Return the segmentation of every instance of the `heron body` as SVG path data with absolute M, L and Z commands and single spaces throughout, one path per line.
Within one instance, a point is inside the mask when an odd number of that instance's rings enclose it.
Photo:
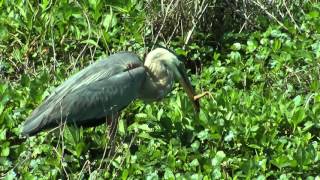
M 192 100 L 195 107 L 198 108 L 199 104 L 192 99 L 195 94 L 190 82 L 187 77 L 182 63 L 178 60 L 176 56 L 167 50 L 162 48 L 157 48 L 149 53 L 145 60 L 145 64 L 142 63 L 137 55 L 128 52 L 118 53 L 110 56 L 106 59 L 97 61 L 75 74 L 55 89 L 51 95 L 45 99 L 43 103 L 32 112 L 23 125 L 22 135 L 34 135 L 39 132 L 46 129 L 55 127 L 65 122 L 79 126 L 89 127 L 99 125 L 105 122 L 106 117 L 119 112 L 137 98 L 148 101 L 153 101 L 158 100 L 166 96 L 171 90 L 175 79 L 179 80 L 183 87 L 185 87 L 188 95 Z

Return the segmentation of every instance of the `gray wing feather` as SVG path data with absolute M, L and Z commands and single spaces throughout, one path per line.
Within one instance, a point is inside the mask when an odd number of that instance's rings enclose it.
M 133 100 L 137 97 L 138 91 L 145 78 L 145 71 L 142 63 L 136 55 L 131 53 L 119 53 L 108 57 L 108 60 L 100 60 L 91 65 L 72 76 L 66 81 L 54 90 L 54 91 L 31 115 L 26 121 L 24 125 L 22 134 L 32 135 L 42 130 L 59 125 L 62 122 L 73 122 L 79 125 L 91 119 L 100 118 L 119 111 L 128 105 Z M 129 68 L 133 63 L 136 68 Z

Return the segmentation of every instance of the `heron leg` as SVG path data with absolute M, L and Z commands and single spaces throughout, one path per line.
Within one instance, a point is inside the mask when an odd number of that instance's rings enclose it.
M 109 156 L 114 153 L 115 147 L 115 138 L 117 130 L 118 123 L 119 113 L 115 113 L 111 115 L 109 115 L 105 118 L 107 118 L 107 122 L 110 128 L 109 131 L 109 135 L 108 133 L 110 140 L 109 138 L 109 143 L 107 143 L 111 145 L 111 147 L 109 152 Z

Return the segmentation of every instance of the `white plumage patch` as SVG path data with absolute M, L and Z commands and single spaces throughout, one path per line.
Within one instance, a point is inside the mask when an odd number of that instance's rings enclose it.
M 153 90 L 149 90 L 156 92 L 157 96 L 157 100 L 162 98 L 171 91 L 175 79 L 174 75 L 174 71 L 176 71 L 176 65 L 179 61 L 176 56 L 169 51 L 165 49 L 161 48 L 157 48 L 149 53 L 146 58 L 144 63 L 145 67 L 150 71 L 148 71 L 151 79 L 149 79 L 149 83 L 145 83 L 149 85 L 149 89 L 153 86 Z

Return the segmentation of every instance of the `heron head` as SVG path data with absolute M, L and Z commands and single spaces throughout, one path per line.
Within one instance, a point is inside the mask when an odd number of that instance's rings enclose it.
M 190 100 L 191 100 L 196 111 L 199 112 L 200 104 L 199 106 L 199 101 L 194 99 L 196 95 L 195 90 L 194 90 L 190 81 L 187 75 L 186 70 L 183 63 L 181 62 L 175 54 L 164 48 L 157 48 L 153 50 L 148 54 L 147 55 L 145 61 L 145 65 L 149 65 L 156 61 L 158 61 L 165 68 L 172 72 L 176 80 L 180 81 L 179 82 L 186 92 Z

